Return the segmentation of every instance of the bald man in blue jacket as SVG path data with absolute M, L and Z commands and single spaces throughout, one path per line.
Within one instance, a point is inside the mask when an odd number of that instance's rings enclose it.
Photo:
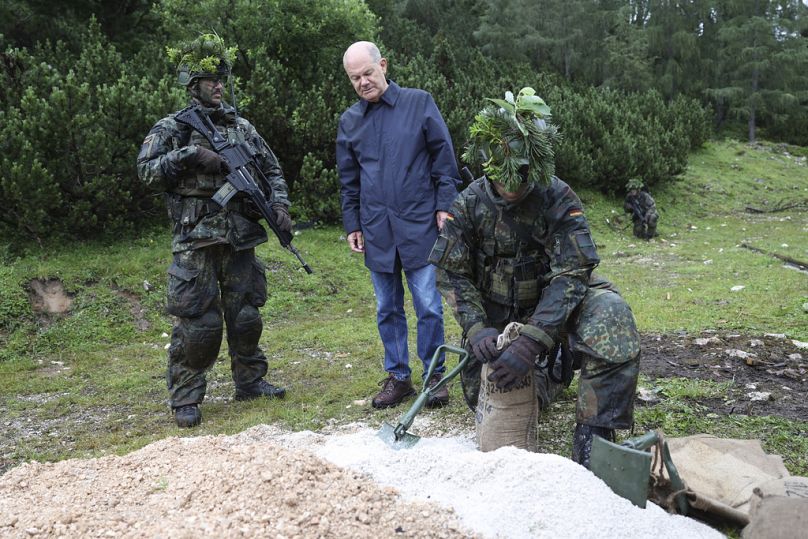
M 395 406 L 416 392 L 411 382 L 402 270 L 410 290 L 417 319 L 417 351 L 426 372 L 436 348 L 444 342 L 443 310 L 435 279 L 435 269 L 427 259 L 460 185 L 456 160 L 448 129 L 431 95 L 423 90 L 403 88 L 386 78 L 387 62 L 375 44 L 363 41 L 352 44 L 343 55 L 343 66 L 360 100 L 346 110 L 340 118 L 336 147 L 337 163 L 340 177 L 343 224 L 351 250 L 363 254 L 370 273 L 377 301 L 377 324 L 385 352 L 384 367 L 388 375 L 371 404 L 378 409 Z M 441 406 L 448 402 L 448 390 L 444 387 L 427 402 L 427 406 Z M 431 380 L 424 380 L 430 387 L 440 380 L 445 370 L 441 355 Z

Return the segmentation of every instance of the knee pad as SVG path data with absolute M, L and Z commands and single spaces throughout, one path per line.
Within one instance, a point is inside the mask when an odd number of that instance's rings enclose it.
M 575 351 L 592 356 L 610 364 L 624 363 L 637 357 L 640 352 L 640 338 L 631 309 L 622 297 L 611 291 L 600 289 L 589 289 L 580 307 L 576 318 L 573 347 Z
M 257 308 L 251 305 L 244 305 L 234 320 L 234 326 L 230 332 L 232 342 L 228 344 L 235 348 L 236 354 L 248 356 L 254 354 L 259 342 L 263 327 L 261 316 Z
M 223 327 L 223 320 L 221 314 L 215 310 L 209 310 L 199 318 L 183 319 L 183 335 L 184 363 L 191 367 L 198 369 L 206 369 L 214 363 L 218 354 L 221 343 Z

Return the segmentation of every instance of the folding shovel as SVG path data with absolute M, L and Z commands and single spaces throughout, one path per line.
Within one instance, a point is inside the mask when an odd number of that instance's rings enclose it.
M 687 515 L 689 506 L 684 490 L 684 485 L 673 462 L 666 442 L 659 443 L 661 438 L 657 431 L 649 431 L 644 435 L 626 440 L 619 445 L 597 436 L 593 438 L 591 451 L 590 470 L 603 481 L 617 494 L 627 499 L 638 507 L 645 508 L 648 497 L 651 472 L 652 458 L 649 448 L 655 445 L 666 468 L 674 491 L 680 493 L 675 496 L 675 502 L 679 510 L 679 514 Z
M 430 397 L 464 369 L 470 357 L 467 351 L 461 348 L 445 344 L 438 347 L 433 355 L 428 371 L 424 379 L 423 389 L 409 410 L 401 416 L 395 428 L 385 421 L 376 435 L 394 449 L 410 448 L 420 440 L 418 436 L 408 433 L 407 429 L 412 425 L 415 417 L 425 405 Z M 444 376 L 439 382 L 432 387 L 427 386 L 432 376 L 440 354 L 445 352 L 457 353 L 460 358 L 458 365 Z

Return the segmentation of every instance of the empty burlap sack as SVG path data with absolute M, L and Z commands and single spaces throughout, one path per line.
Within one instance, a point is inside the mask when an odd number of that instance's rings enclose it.
M 758 440 L 722 439 L 708 434 L 698 434 L 692 436 L 667 439 L 672 459 L 682 479 L 689 488 L 698 493 L 737 509 L 748 512 L 747 505 L 754 488 L 772 480 L 790 476 L 779 455 L 765 454 Z
M 481 372 L 480 392 L 475 415 L 477 445 L 481 451 L 492 451 L 504 446 L 512 446 L 534 452 L 537 451 L 537 434 L 538 406 L 533 369 L 509 391 L 500 389 L 486 379 L 491 370 L 489 364 L 483 364 Z

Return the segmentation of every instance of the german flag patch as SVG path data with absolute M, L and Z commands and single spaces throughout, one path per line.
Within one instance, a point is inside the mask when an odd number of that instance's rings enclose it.
M 580 209 L 572 209 L 571 211 L 570 209 L 569 216 L 571 217 L 575 217 L 583 215 L 583 211 Z

